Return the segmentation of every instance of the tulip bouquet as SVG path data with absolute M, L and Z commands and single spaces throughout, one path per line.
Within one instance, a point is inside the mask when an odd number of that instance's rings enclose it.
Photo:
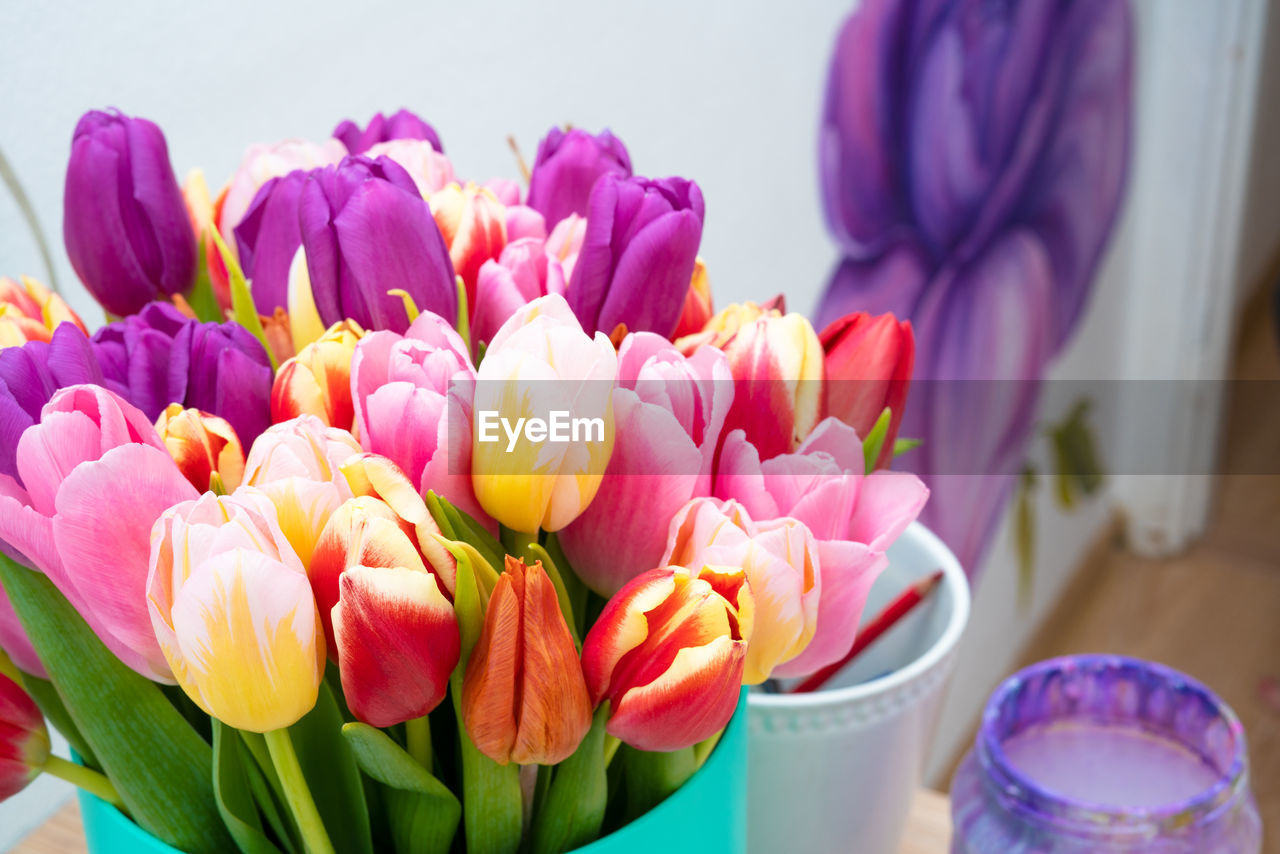
M 76 127 L 66 179 L 64 238 L 73 266 L 110 321 L 92 334 L 58 297 L 31 280 L 0 282 L 0 798 L 45 770 L 87 787 L 160 840 L 188 852 L 563 852 L 605 836 L 672 794 L 708 759 L 747 685 L 805 675 L 837 660 L 852 646 L 864 600 L 892 541 L 919 513 L 928 492 L 915 476 L 888 471 L 912 367 L 912 330 L 889 316 L 847 315 L 819 334 L 780 300 L 713 311 L 706 269 L 698 255 L 706 208 L 694 181 L 636 177 L 627 149 L 613 134 L 550 130 L 525 181 L 459 182 L 432 126 L 404 110 L 361 126 L 343 121 L 330 140 L 254 146 L 216 197 L 196 171 L 180 187 L 156 125 L 114 112 L 89 112 Z M 51 758 L 43 716 L 66 735 L 80 763 Z

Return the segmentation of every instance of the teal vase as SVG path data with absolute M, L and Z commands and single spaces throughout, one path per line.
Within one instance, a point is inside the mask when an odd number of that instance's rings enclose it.
M 724 735 L 702 768 L 670 798 L 618 831 L 577 850 L 577 854 L 650 854 L 656 850 L 668 854 L 746 854 L 746 799 L 747 767 L 746 738 L 746 693 L 744 689 L 738 709 Z M 146 832 L 110 805 L 81 790 L 79 797 L 89 854 L 179 854 L 174 849 Z

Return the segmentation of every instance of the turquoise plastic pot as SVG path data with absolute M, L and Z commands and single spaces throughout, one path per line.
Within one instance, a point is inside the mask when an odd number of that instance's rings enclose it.
M 659 806 L 617 832 L 577 850 L 579 854 L 652 854 L 655 850 L 668 854 L 746 854 L 746 794 L 747 772 L 746 733 L 746 693 L 744 689 L 738 709 L 720 742 L 703 767 L 678 791 Z M 154 838 L 107 803 L 82 791 L 79 796 L 89 854 L 178 854 L 177 850 Z

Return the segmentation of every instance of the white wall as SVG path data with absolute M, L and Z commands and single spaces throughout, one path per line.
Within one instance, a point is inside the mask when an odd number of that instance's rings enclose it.
M 61 248 L 61 192 L 71 133 L 83 110 L 110 105 L 153 119 L 165 130 L 178 174 L 200 164 L 212 185 L 228 177 L 248 143 L 294 136 L 324 138 L 344 116 L 363 122 L 375 111 L 410 106 L 435 125 L 461 177 L 518 176 L 504 138 L 515 133 L 529 159 L 549 125 L 567 122 L 593 130 L 608 125 L 628 143 L 637 171 L 652 176 L 679 174 L 699 181 L 709 210 L 703 247 L 718 304 L 787 292 L 798 309 L 813 306 L 836 254 L 822 226 L 815 165 L 815 130 L 830 44 L 849 3 L 842 0 L 782 4 L 664 0 L 628 6 L 571 0 L 527 2 L 401 2 L 274 4 L 233 0 L 213 6 L 123 0 L 109 3 L 0 3 L 0 31 L 9 37 L 0 58 L 0 143 L 27 187 L 54 247 L 65 289 L 76 290 Z M 0 192 L 0 273 L 44 274 L 37 254 L 9 198 Z M 96 318 L 101 315 L 88 297 L 76 292 L 73 306 Z

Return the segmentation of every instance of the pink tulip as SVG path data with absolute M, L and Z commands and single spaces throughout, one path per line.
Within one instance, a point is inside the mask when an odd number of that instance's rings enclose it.
M 514 180 L 502 178 L 491 178 L 483 183 L 482 188 L 493 194 L 502 205 L 509 207 L 522 204 L 521 184 Z
M 717 497 L 739 501 L 755 521 L 791 517 L 805 524 L 817 540 L 823 582 L 816 632 L 806 651 L 774 672 L 781 676 L 803 676 L 840 659 L 852 645 L 869 588 L 888 562 L 884 552 L 919 514 L 930 491 L 914 474 L 880 471 L 866 477 L 861 443 L 852 428 L 835 418 L 828 418 L 793 452 L 760 462 L 760 455 L 739 430 L 728 434 L 718 461 L 714 492 Z
M 619 381 L 614 393 L 615 446 L 597 496 L 580 517 L 560 532 L 560 541 L 574 569 L 591 588 L 602 595 L 612 595 L 635 576 L 660 565 L 672 517 L 694 497 L 710 495 L 712 461 L 733 396 L 732 378 L 724 353 L 706 346 L 686 358 L 662 336 L 645 332 L 627 335 L 619 350 Z
M 395 139 L 375 144 L 364 153 L 367 157 L 375 159 L 380 156 L 386 156 L 403 167 L 413 180 L 420 194 L 425 198 L 442 189 L 455 180 L 452 164 L 446 156 L 435 148 L 430 141 L 418 139 Z
M 352 389 L 358 435 L 366 450 L 393 460 L 423 494 L 430 488 L 484 524 L 489 523 L 475 499 L 470 477 L 471 431 L 471 409 L 475 373 L 463 341 L 445 320 L 429 312 L 423 312 L 403 336 L 387 331 L 371 333 L 357 344 L 351 367 Z
M 545 219 L 541 213 L 525 205 L 512 204 L 506 207 L 506 223 L 508 242 L 513 242 L 520 239 L 533 238 L 540 240 L 546 240 L 548 233 Z
M 584 241 L 586 226 L 585 218 L 576 214 L 571 214 L 556 224 L 546 241 L 546 250 L 549 255 L 557 260 L 561 265 L 566 283 L 570 280 Z
M 49 678 L 27 635 L 2 588 L 0 586 L 0 650 L 8 655 L 17 667 L 24 672 L 42 678 Z
M 41 412 L 41 422 L 25 430 L 17 447 L 17 470 L 26 490 L 10 477 L 0 475 L 0 539 L 50 578 L 105 644 L 128 666 L 155 681 L 174 681 L 150 624 L 145 593 L 152 524 L 169 506 L 198 497 L 144 414 L 116 395 L 98 386 L 78 385 L 59 390 Z
M 486 261 L 479 270 L 472 333 L 475 341 L 488 343 L 503 323 L 523 305 L 549 293 L 564 294 L 566 279 L 559 260 L 546 252 L 545 241 L 533 238 L 524 238 L 507 244 L 498 259 Z
M 731 566 L 743 568 L 755 605 L 753 628 L 744 663 L 743 684 L 758 684 L 786 669 L 785 665 L 802 654 L 815 635 L 822 590 L 817 544 L 808 528 L 796 519 L 782 518 L 756 523 L 739 503 L 700 497 L 686 505 L 671 522 L 669 542 L 660 564 L 690 567 Z
M 726 430 L 742 429 L 764 458 L 794 450 L 813 429 L 820 417 L 824 371 L 822 346 L 809 321 L 800 314 L 783 312 L 781 308 L 746 303 L 727 307 L 709 320 L 703 332 L 676 342 L 684 352 L 703 344 L 710 344 L 726 352 L 736 385 L 733 405 L 726 420 Z

